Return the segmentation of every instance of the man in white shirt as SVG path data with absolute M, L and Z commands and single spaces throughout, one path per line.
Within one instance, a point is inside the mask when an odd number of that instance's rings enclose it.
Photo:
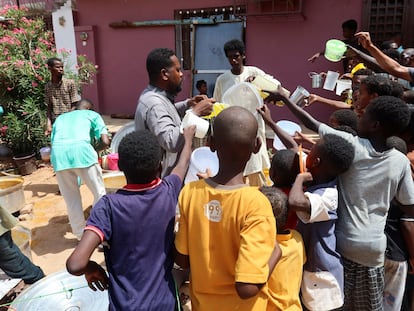
M 219 102 L 221 102 L 224 94 L 230 87 L 241 82 L 249 82 L 253 81 L 255 77 L 259 76 L 263 76 L 275 83 L 276 85 L 280 85 L 280 82 L 272 77 L 273 76 L 267 74 L 262 70 L 256 67 L 252 66 L 245 66 L 244 64 L 246 56 L 245 55 L 245 47 L 243 42 L 237 39 L 233 39 L 225 43 L 224 47 L 224 51 L 227 58 L 232 68 L 221 75 L 217 79 L 215 85 L 214 91 L 213 98 Z
M 281 88 L 280 82 L 257 67 L 244 65 L 245 59 L 245 46 L 243 42 L 234 38 L 224 44 L 224 51 L 232 68 L 221 75 L 217 78 L 214 89 L 213 98 L 219 102 L 223 102 L 223 94 L 234 85 L 244 82 L 251 82 L 258 76 L 264 77 L 275 85 Z M 247 164 L 244 174 L 247 183 L 248 183 L 252 186 L 262 186 L 266 184 L 266 179 L 263 170 L 269 169 L 270 165 L 266 148 L 265 127 L 264 122 L 260 116 L 255 111 L 256 107 L 254 107 L 252 113 L 256 115 L 259 124 L 258 135 L 261 139 L 262 145 L 259 152 L 256 154 L 252 154 L 251 158 Z M 233 104 L 228 102 L 225 104 Z

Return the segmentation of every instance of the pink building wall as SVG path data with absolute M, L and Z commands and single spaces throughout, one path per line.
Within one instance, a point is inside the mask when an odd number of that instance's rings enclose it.
M 167 47 L 175 50 L 175 33 L 174 26 L 149 27 L 116 29 L 109 27 L 110 22 L 123 21 L 173 20 L 175 9 L 189 9 L 233 5 L 234 1 L 219 1 L 211 0 L 205 1 L 183 0 L 170 1 L 158 0 L 146 1 L 85 0 L 77 2 L 76 26 L 94 26 L 96 62 L 99 66 L 97 81 L 100 112 L 106 114 L 134 114 L 138 96 L 148 82 L 145 66 L 146 54 L 155 47 Z M 326 40 L 332 38 L 342 39 L 341 23 L 345 20 L 352 18 L 361 21 L 362 0 L 303 0 L 303 15 L 294 17 L 248 16 L 246 26 L 247 63 L 257 66 L 279 79 L 285 87 L 293 91 L 298 84 L 318 94 L 336 98 L 332 92 L 311 89 L 311 82 L 307 74 L 312 71 L 342 70 L 342 64 L 330 62 L 321 57 L 314 63 L 307 62 L 307 58 L 324 48 Z M 319 104 L 308 108 L 310 112 L 325 120 L 333 110 Z M 183 90 L 179 95 L 180 100 L 190 95 L 190 71 L 185 71 L 184 76 Z M 284 108 L 274 107 L 273 113 L 276 120 L 286 118 L 294 120 L 292 115 Z

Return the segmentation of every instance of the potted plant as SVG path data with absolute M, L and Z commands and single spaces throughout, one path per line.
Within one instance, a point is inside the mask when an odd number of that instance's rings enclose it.
M 0 23 L 0 73 L 0 104 L 4 110 L 4 114 L 1 120 L 1 139 L 13 152 L 15 156 L 26 156 L 34 153 L 38 153 L 41 147 L 48 145 L 49 137 L 45 136 L 46 122 L 45 84 L 49 79 L 49 71 L 46 63 L 48 58 L 58 55 L 65 60 L 65 51 L 56 52 L 52 32 L 46 30 L 45 24 L 42 18 L 36 17 L 31 18 L 28 10 L 7 6 L 0 10 L 0 16 L 5 17 Z M 75 78 L 80 90 L 82 83 L 89 83 L 91 77 L 96 71 L 96 67 L 83 56 L 79 57 L 78 74 L 71 74 L 71 78 Z

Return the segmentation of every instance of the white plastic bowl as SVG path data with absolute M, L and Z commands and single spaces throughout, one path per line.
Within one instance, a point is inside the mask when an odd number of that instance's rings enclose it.
M 193 151 L 191 156 L 189 168 L 185 179 L 185 183 L 189 183 L 189 182 L 198 180 L 197 173 L 201 172 L 202 173 L 206 172 L 207 168 L 211 169 L 212 176 L 215 176 L 218 172 L 219 167 L 219 163 L 218 158 L 216 152 L 212 152 L 209 147 L 199 147 Z
M 292 121 L 286 120 L 281 120 L 276 123 L 276 124 L 291 136 L 293 137 L 294 136 L 296 132 L 302 132 L 300 125 Z M 275 133 L 273 143 L 273 147 L 277 150 L 287 149 L 286 148 L 286 147 L 281 141 L 277 135 Z

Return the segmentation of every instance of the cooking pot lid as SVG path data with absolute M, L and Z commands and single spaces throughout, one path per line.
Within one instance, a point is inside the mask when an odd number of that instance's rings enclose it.
M 78 311 L 82 310 L 95 311 L 108 310 L 109 302 L 107 291 L 94 291 L 89 288 L 84 276 L 73 276 L 65 270 L 50 275 L 38 281 L 25 290 L 16 298 L 11 307 L 19 311 L 55 310 L 64 311 Z

